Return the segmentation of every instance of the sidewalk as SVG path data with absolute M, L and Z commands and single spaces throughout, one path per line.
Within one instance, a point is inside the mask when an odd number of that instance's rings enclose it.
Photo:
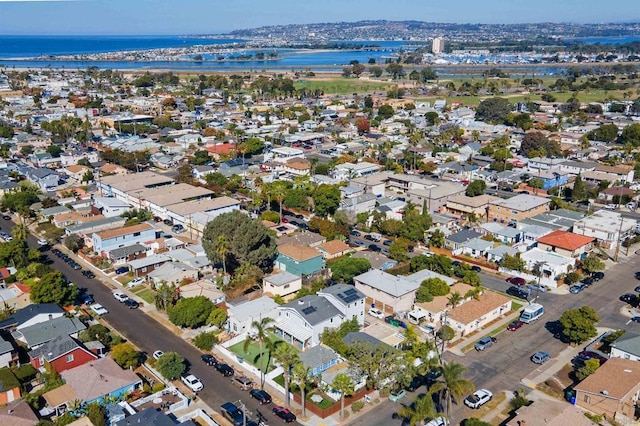
M 534 389 L 540 384 L 552 377 L 568 364 L 570 364 L 572 359 L 576 357 L 584 348 L 593 342 L 591 342 L 577 346 L 569 346 L 562 351 L 549 362 L 541 365 L 538 368 L 522 379 L 522 383 L 529 388 Z M 597 338 L 612 330 L 604 327 L 597 327 Z

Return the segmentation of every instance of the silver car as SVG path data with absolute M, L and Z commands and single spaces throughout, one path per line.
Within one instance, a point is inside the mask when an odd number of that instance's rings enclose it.
M 543 351 L 539 351 L 535 353 L 531 356 L 531 361 L 537 364 L 543 364 L 550 360 L 550 356 L 549 352 Z

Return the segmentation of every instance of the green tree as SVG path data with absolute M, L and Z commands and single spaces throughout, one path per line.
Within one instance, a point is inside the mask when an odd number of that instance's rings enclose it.
M 209 152 L 204 150 L 199 150 L 195 152 L 193 157 L 190 162 L 195 165 L 202 165 L 207 163 L 211 161 L 211 158 Z
M 115 362 L 123 368 L 123 369 L 136 368 L 141 364 L 142 353 L 134 348 L 131 343 L 121 343 L 116 345 L 111 348 L 111 356 Z
M 620 141 L 624 144 L 629 144 L 635 147 L 640 146 L 640 123 L 635 123 L 625 127 L 622 132 L 620 137 Z
M 389 380 L 393 379 L 398 383 L 405 385 L 411 380 L 410 374 L 411 370 L 408 361 L 407 357 L 403 356 L 398 350 L 385 347 L 381 345 L 374 345 L 369 342 L 356 341 L 346 347 L 345 352 L 346 357 L 352 366 L 353 371 L 359 376 L 366 377 L 368 387 L 378 389 L 384 386 Z
M 227 274 L 226 263 L 227 254 L 229 253 L 229 242 L 225 235 L 218 235 L 216 241 L 216 245 L 215 249 L 217 254 L 221 260 L 223 268 L 224 276 L 228 275 Z
M 613 142 L 618 136 L 618 129 L 617 125 L 613 124 L 604 124 L 598 128 L 587 133 L 586 135 L 587 139 L 594 141 Z
M 228 318 L 227 311 L 221 308 L 215 307 L 211 312 L 207 320 L 207 324 L 213 325 L 219 328 L 221 328 Z
M 500 266 L 506 269 L 514 271 L 521 272 L 526 269 L 526 262 L 520 258 L 519 254 L 513 255 L 505 254 L 500 262 Z
M 385 119 L 388 119 L 392 117 L 394 113 L 394 110 L 392 106 L 387 104 L 385 104 L 380 106 L 377 113 Z
M 204 351 L 208 351 L 212 350 L 213 346 L 218 343 L 217 333 L 213 332 L 203 332 L 195 336 L 193 340 L 193 344 L 198 348 Z
M 599 321 L 599 317 L 594 309 L 588 306 L 584 306 L 580 308 L 567 310 L 561 316 L 559 320 L 562 328 L 562 334 L 572 343 L 579 344 L 597 335 L 595 324 Z
M 584 273 L 590 274 L 597 271 L 601 271 L 605 269 L 605 265 L 603 261 L 595 254 L 591 253 L 585 258 L 580 261 L 580 267 Z
M 361 274 L 371 269 L 371 265 L 368 259 L 350 257 L 346 257 L 336 261 L 331 265 L 332 277 L 334 280 L 350 284 L 353 283 L 353 277 Z
M 87 412 L 87 416 L 91 423 L 95 426 L 107 426 L 107 416 L 105 408 L 97 402 L 89 403 L 86 408 Z
M 56 145 L 51 145 L 46 148 L 46 152 L 50 154 L 53 158 L 59 157 L 63 150 L 60 146 Z
M 297 386 L 300 390 L 302 411 L 302 417 L 306 417 L 306 389 L 312 378 L 311 373 L 311 367 L 305 367 L 303 363 L 299 361 L 293 368 L 291 375 L 291 379 L 293 384 Z
M 168 311 L 170 321 L 177 326 L 182 327 L 196 328 L 205 324 L 215 306 L 211 300 L 204 296 L 194 296 L 196 297 L 182 298 Z
M 476 120 L 494 123 L 504 123 L 506 120 L 509 113 L 513 110 L 513 106 L 507 99 L 499 97 L 492 97 L 494 98 L 483 99 L 478 105 L 475 116 Z
M 258 365 L 258 358 L 260 363 L 259 367 L 261 374 L 261 389 L 264 385 L 264 377 L 266 373 L 266 369 L 268 368 L 268 358 L 265 365 L 265 356 L 264 347 L 266 344 L 271 354 L 275 348 L 274 342 L 270 338 L 275 329 L 273 325 L 275 321 L 269 317 L 264 317 L 257 321 L 253 321 L 251 324 L 251 329 L 254 329 L 253 338 L 246 339 L 242 350 L 247 354 L 248 347 L 253 341 L 257 341 L 259 345 L 259 352 L 257 358 L 253 360 L 254 365 Z
M 485 188 L 486 190 L 486 185 L 485 181 L 479 179 L 473 181 L 467 185 L 465 192 L 466 195 L 470 197 L 475 197 L 484 194 Z
M 425 287 L 429 293 L 435 296 L 444 296 L 450 293 L 450 288 L 448 284 L 443 280 L 439 278 L 429 278 L 421 282 L 421 287 Z
M 521 150 L 527 157 L 531 158 L 539 156 L 542 157 L 561 156 L 562 152 L 558 143 L 549 139 L 541 132 L 528 132 L 524 137 L 521 143 Z
M 408 260 L 408 253 L 410 241 L 405 238 L 398 238 L 391 243 L 389 247 L 389 256 L 393 259 L 397 261 L 402 262 Z
M 441 374 L 438 380 L 432 387 L 432 391 L 439 394 L 441 403 L 445 410 L 447 417 L 449 417 L 453 400 L 460 401 L 464 395 L 473 392 L 475 388 L 472 382 L 467 379 L 463 376 L 467 368 L 460 364 L 452 362 L 442 364 L 439 368 Z
M 312 196 L 315 206 L 315 214 L 321 217 L 325 217 L 329 215 L 333 215 L 336 211 L 338 209 L 341 197 L 339 188 L 336 185 L 320 184 L 312 194 Z
M 72 234 L 68 236 L 67 236 L 64 241 L 64 245 L 70 250 L 75 253 L 84 247 L 84 241 L 82 237 L 81 237 L 77 234 Z
M 255 265 L 265 270 L 270 268 L 277 253 L 277 249 L 274 237 L 258 219 L 252 219 L 239 210 L 229 213 L 223 214 L 208 223 L 203 232 L 202 243 L 208 258 L 213 261 L 220 261 L 221 257 L 218 251 L 218 236 L 224 235 L 229 245 L 229 251 L 227 255 L 227 260 L 233 270 L 243 263 Z
M 462 278 L 462 282 L 473 286 L 478 286 L 481 284 L 481 280 L 477 272 L 472 270 L 469 270 L 464 272 L 464 274 Z
M 155 300 L 155 305 L 159 310 L 166 311 L 175 304 L 179 297 L 179 292 L 174 283 L 170 285 L 166 282 L 162 282 L 156 289 Z
M 344 420 L 344 405 L 346 396 L 354 394 L 354 386 L 353 382 L 350 377 L 343 373 L 338 373 L 334 378 L 331 384 L 331 388 L 341 394 L 340 400 L 341 404 L 340 409 L 340 416 L 341 420 Z
M 399 416 L 407 420 L 410 426 L 421 425 L 426 421 L 436 418 L 438 415 L 432 396 L 433 396 L 431 392 L 427 392 L 425 395 L 421 395 L 410 405 L 405 406 L 398 411 Z
M 300 363 L 297 350 L 292 346 L 286 343 L 280 343 L 275 349 L 273 356 L 275 361 L 282 366 L 283 370 L 285 397 L 285 407 L 288 408 L 290 404 L 289 390 L 292 370 L 294 366 Z
M 584 200 L 586 196 L 586 189 L 580 173 L 575 178 L 571 195 L 573 202 L 578 202 Z
M 52 271 L 43 276 L 40 280 L 32 284 L 31 289 L 30 298 L 33 303 L 54 303 L 63 306 L 72 305 L 78 294 L 77 286 L 68 284 L 60 271 Z
M 430 238 L 429 237 L 429 242 L 432 247 L 441 248 L 444 246 L 446 237 L 444 233 L 441 230 L 437 229 L 436 230 L 432 232 Z
M 164 377 L 169 380 L 176 380 L 186 371 L 186 367 L 185 360 L 182 356 L 175 352 L 168 352 L 159 357 L 156 363 L 156 370 Z
M 576 376 L 579 380 L 583 380 L 594 373 L 600 366 L 600 360 L 596 358 L 586 359 L 583 366 L 579 368 L 576 372 Z

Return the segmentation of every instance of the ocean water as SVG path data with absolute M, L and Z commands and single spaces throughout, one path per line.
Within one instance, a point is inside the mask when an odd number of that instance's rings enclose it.
M 186 47 L 196 45 L 210 45 L 230 43 L 240 43 L 244 41 L 239 39 L 209 39 L 192 37 L 170 36 L 18 36 L 0 35 L 0 58 L 16 58 L 31 57 L 43 55 L 54 55 L 113 52 L 174 47 Z
M 563 39 L 566 41 L 579 41 L 588 44 L 594 44 L 598 43 L 603 44 L 624 44 L 633 42 L 640 41 L 640 36 L 624 36 L 622 37 L 592 37 L 572 38 Z

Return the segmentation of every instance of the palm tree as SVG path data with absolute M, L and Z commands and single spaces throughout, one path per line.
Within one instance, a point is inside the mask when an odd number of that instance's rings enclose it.
M 332 389 L 340 392 L 341 395 L 340 402 L 341 400 L 340 415 L 341 420 L 344 420 L 344 412 L 345 396 L 354 394 L 354 385 L 350 377 L 343 373 L 338 373 L 335 377 L 331 385 Z
M 293 383 L 299 387 L 301 396 L 302 413 L 302 417 L 306 417 L 306 385 L 310 382 L 311 376 L 311 367 L 305 367 L 303 363 L 299 362 L 293 367 L 292 374 L 292 379 Z
M 18 240 L 26 240 L 29 231 L 28 230 L 27 226 L 23 223 L 18 223 L 20 224 L 15 225 L 13 229 L 12 230 L 12 237 Z
M 250 344 L 254 341 L 259 342 L 259 353 L 261 377 L 261 389 L 264 385 L 265 369 L 269 366 L 264 366 L 264 345 L 267 344 L 269 351 L 273 350 L 275 345 L 270 339 L 270 335 L 274 330 L 272 323 L 274 323 L 274 319 L 269 317 L 260 318 L 260 321 L 252 321 L 251 328 L 257 330 L 253 339 L 250 338 L 246 339 L 242 350 L 246 353 Z
M 288 408 L 290 404 L 290 395 L 289 391 L 292 368 L 296 365 L 300 363 L 298 353 L 293 346 L 283 342 L 281 342 L 276 348 L 274 352 L 274 360 L 283 367 L 283 371 L 285 394 L 285 407 Z
M 465 299 L 469 298 L 473 298 L 477 300 L 481 300 L 480 299 L 481 294 L 482 296 L 483 290 L 481 286 L 476 286 L 471 289 L 465 293 L 464 297 Z
M 410 425 L 423 425 L 426 419 L 432 419 L 439 416 L 432 398 L 432 392 L 427 392 L 427 394 L 421 396 L 416 399 L 413 404 L 405 406 L 398 411 L 399 416 L 408 420 Z
M 452 306 L 453 310 L 463 299 L 463 298 L 459 292 L 455 291 L 448 297 L 448 304 Z
M 282 204 L 286 196 L 286 189 L 282 184 L 278 185 L 279 184 L 273 184 L 270 189 L 270 193 L 271 197 L 279 203 L 279 208 L 280 220 L 282 220 Z
M 226 257 L 229 251 L 229 242 L 225 235 L 219 235 L 216 240 L 216 251 L 218 255 L 222 258 L 223 271 L 225 276 L 227 275 L 226 264 Z
M 473 392 L 476 388 L 471 381 L 463 377 L 463 374 L 467 368 L 460 364 L 453 362 L 441 364 L 439 369 L 441 373 L 439 380 L 432 388 L 433 392 L 439 392 L 440 396 L 440 403 L 444 408 L 445 414 L 449 417 L 452 403 L 461 399 L 463 395 Z

